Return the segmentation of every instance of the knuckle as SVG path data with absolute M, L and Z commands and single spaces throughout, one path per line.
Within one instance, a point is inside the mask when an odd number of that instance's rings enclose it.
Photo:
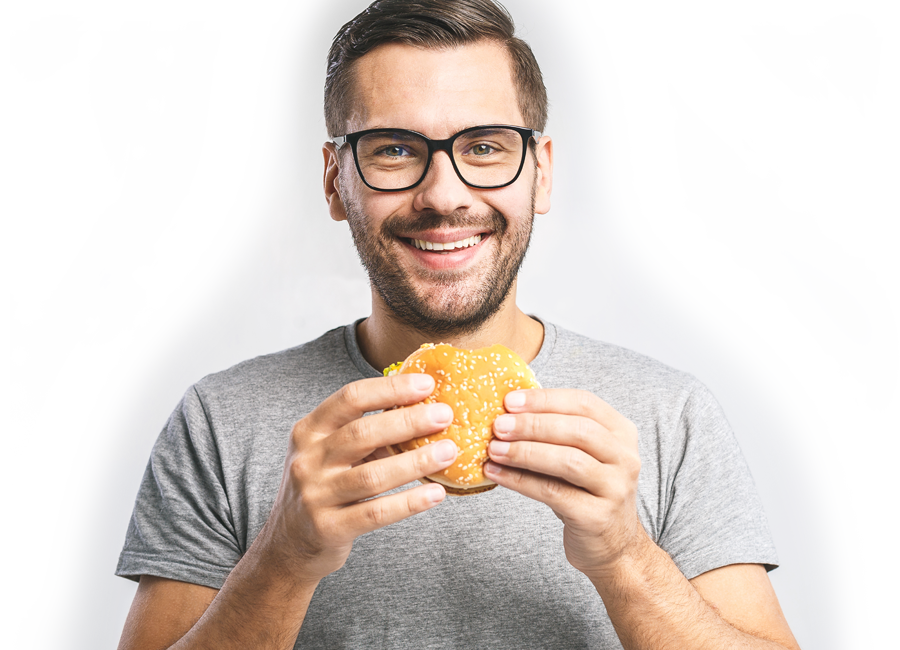
M 636 455 L 630 455 L 626 468 L 628 472 L 629 477 L 636 481 L 639 476 L 642 464 L 639 456 L 635 454 Z
M 504 478 L 510 484 L 513 489 L 519 490 L 523 487 L 525 478 L 523 473 L 514 469 L 506 469 L 504 472 Z
M 371 501 L 371 504 L 366 511 L 366 516 L 370 524 L 378 528 L 385 526 L 389 521 L 389 513 L 382 499 Z
M 586 418 L 577 418 L 575 421 L 572 432 L 576 441 L 583 446 L 591 442 L 596 434 L 596 430 L 593 421 Z
M 579 476 L 585 474 L 587 469 L 586 459 L 583 453 L 573 449 L 573 450 L 565 454 L 564 461 L 565 471 L 572 476 Z
M 377 463 L 367 463 L 359 467 L 358 479 L 362 488 L 370 492 L 380 492 L 384 481 L 384 471 L 381 464 Z
M 317 518 L 317 529 L 319 533 L 320 539 L 327 541 L 329 545 L 337 542 L 345 536 L 337 518 L 332 513 L 324 514 Z
M 409 431 L 417 429 L 419 412 L 423 409 L 408 407 L 399 408 L 400 420 L 401 418 L 400 426 Z
M 580 412 L 590 412 L 596 398 L 594 394 L 584 390 L 578 390 L 575 394 L 575 403 Z
M 309 473 L 309 464 L 306 455 L 298 454 L 289 461 L 289 471 L 292 478 L 302 484 Z
M 354 407 L 358 405 L 361 401 L 362 391 L 359 382 L 352 382 L 345 385 L 339 390 L 339 398 L 343 401 Z
M 419 449 L 414 453 L 408 455 L 412 458 L 415 475 L 416 477 L 425 476 L 432 473 L 448 464 L 446 461 L 440 461 L 436 459 L 435 454 L 436 454 L 434 446 L 435 442 L 432 442 Z
M 312 539 L 321 541 L 330 539 L 333 531 L 333 523 L 325 516 L 312 508 L 308 515 L 306 527 L 307 533 L 305 537 Z
M 541 487 L 540 489 L 542 500 L 545 499 L 549 501 L 555 501 L 559 499 L 563 492 L 563 485 L 558 481 L 550 479 L 552 480 L 545 480 L 541 481 Z
M 368 418 L 358 418 L 347 425 L 347 432 L 351 443 L 364 443 L 371 437 L 371 425 Z
M 289 460 L 289 470 L 292 476 L 297 478 L 302 477 L 305 473 L 305 462 L 303 456 L 299 455 Z
M 507 456 L 515 463 L 521 465 L 528 465 L 533 456 L 533 448 L 531 443 L 527 442 L 515 442 L 510 444 Z
M 425 505 L 424 501 L 419 492 L 414 490 L 406 490 L 405 494 L 406 498 L 405 504 L 406 510 L 410 513 L 414 513 L 422 511 L 424 509 Z
M 409 459 L 412 464 L 416 476 L 424 476 L 431 472 L 432 458 L 431 450 L 426 448 L 416 450 L 412 453 L 405 454 Z
M 544 419 L 533 414 L 529 413 L 517 416 L 518 417 L 524 417 L 525 430 L 530 430 L 532 435 L 536 438 L 541 439 L 545 435 L 547 428 Z
M 394 403 L 400 403 L 406 391 L 406 387 L 410 380 L 408 376 L 397 374 L 389 377 L 388 389 L 389 391 L 390 397 Z
M 296 447 L 301 447 L 309 436 L 309 428 L 306 417 L 294 423 L 292 428 L 290 438 L 292 444 Z
M 421 394 L 413 386 L 414 374 L 399 374 L 390 376 L 388 385 L 389 397 L 392 403 L 400 405 L 408 405 L 422 398 Z

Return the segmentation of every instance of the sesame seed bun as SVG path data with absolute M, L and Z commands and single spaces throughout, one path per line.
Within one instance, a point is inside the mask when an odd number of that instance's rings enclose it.
M 485 477 L 482 466 L 488 460 L 487 447 L 493 437 L 492 426 L 497 416 L 506 412 L 503 406 L 504 395 L 514 390 L 540 387 L 533 373 L 515 352 L 499 344 L 475 350 L 462 350 L 446 344 L 426 344 L 409 356 L 398 369 L 389 374 L 428 373 L 435 379 L 435 391 L 423 401 L 427 403 L 442 402 L 450 405 L 454 413 L 454 418 L 450 426 L 441 432 L 388 447 L 389 453 L 396 454 L 415 449 L 442 439 L 452 439 L 460 450 L 453 465 L 439 473 L 424 478 L 422 482 L 435 482 L 443 484 L 448 494 L 468 495 L 491 490 L 497 485 Z

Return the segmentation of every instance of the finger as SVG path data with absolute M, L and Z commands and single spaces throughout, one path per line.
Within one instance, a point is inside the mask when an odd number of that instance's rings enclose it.
M 424 400 L 434 390 L 434 379 L 428 374 L 411 373 L 378 378 L 365 379 L 347 384 L 324 400 L 306 419 L 307 425 L 314 431 L 329 433 L 360 417 L 365 413 L 389 408 L 399 405 L 409 405 Z
M 625 417 L 600 398 L 588 391 L 572 389 L 528 389 L 507 393 L 503 404 L 509 413 L 553 413 L 585 416 L 596 421 L 614 433 L 632 432 L 634 425 Z
M 353 420 L 322 442 L 327 445 L 325 464 L 353 464 L 380 448 L 442 431 L 450 425 L 453 419 L 453 409 L 449 405 L 441 403 L 415 405 L 408 408 L 390 410 Z
M 554 477 L 539 475 L 520 469 L 500 465 L 489 460 L 484 466 L 485 475 L 499 485 L 515 491 L 525 496 L 544 503 L 556 512 L 564 516 L 572 513 L 581 505 L 584 500 L 593 498 L 583 490 Z
M 357 461 L 356 465 L 357 464 L 365 463 L 381 459 L 390 457 L 392 454 L 384 447 L 382 447 L 377 449 L 368 455 L 360 461 Z
M 441 484 L 431 483 L 390 495 L 380 497 L 352 505 L 342 509 L 336 514 L 337 522 L 353 539 L 363 534 L 370 532 L 425 511 L 440 503 L 447 494 Z
M 346 504 L 373 497 L 428 475 L 434 474 L 450 466 L 456 458 L 459 450 L 451 440 L 443 440 L 405 453 L 357 466 L 340 473 L 334 480 L 334 504 Z
M 583 488 L 595 496 L 603 496 L 614 469 L 600 462 L 592 456 L 577 448 L 526 441 L 508 442 L 494 439 L 489 446 L 488 452 L 491 460 L 506 467 L 520 468 L 531 472 L 559 478 L 570 484 Z
M 495 420 L 493 428 L 495 436 L 500 440 L 509 441 L 528 440 L 577 448 L 602 462 L 615 464 L 620 461 L 624 452 L 622 440 L 611 433 L 608 429 L 591 418 L 553 413 L 502 414 Z

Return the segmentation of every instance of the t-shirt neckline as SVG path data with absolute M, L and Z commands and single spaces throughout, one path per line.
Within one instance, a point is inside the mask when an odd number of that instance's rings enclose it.
M 349 357 L 364 378 L 383 376 L 383 371 L 375 368 L 364 358 L 359 347 L 356 334 L 357 326 L 366 318 L 360 318 L 344 327 L 344 340 Z M 529 366 L 534 373 L 538 375 L 549 359 L 555 347 L 557 336 L 557 330 L 556 326 L 537 316 L 529 315 L 543 324 L 544 334 L 542 343 L 538 354 Z

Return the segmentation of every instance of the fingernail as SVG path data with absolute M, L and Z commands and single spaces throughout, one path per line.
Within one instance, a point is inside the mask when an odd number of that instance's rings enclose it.
M 424 390 L 432 388 L 433 384 L 433 380 L 431 376 L 427 374 L 423 373 L 421 374 L 414 374 L 411 382 L 413 387 L 418 390 Z
M 435 459 L 440 462 L 444 462 L 455 459 L 458 453 L 457 446 L 450 440 L 442 440 L 434 444 L 433 454 Z
M 495 419 L 494 426 L 495 431 L 499 433 L 507 433 L 513 431 L 515 427 L 515 416 L 504 414 L 499 416 Z
M 505 399 L 505 404 L 509 407 L 517 408 L 524 406 L 526 399 L 524 392 L 520 391 L 515 391 L 508 393 Z
M 453 420 L 453 409 L 449 405 L 439 402 L 429 405 L 428 406 L 428 415 L 433 424 L 446 424 Z
M 490 449 L 491 453 L 500 456 L 504 456 L 508 454 L 510 443 L 508 442 L 497 440 L 496 439 L 490 442 Z
M 426 489 L 426 498 L 433 503 L 437 503 L 443 500 L 445 495 L 445 491 L 441 485 L 437 484 L 430 484 Z
M 497 477 L 502 473 L 502 467 L 492 462 L 488 462 L 483 466 L 483 470 L 486 475 L 490 477 L 492 476 Z

